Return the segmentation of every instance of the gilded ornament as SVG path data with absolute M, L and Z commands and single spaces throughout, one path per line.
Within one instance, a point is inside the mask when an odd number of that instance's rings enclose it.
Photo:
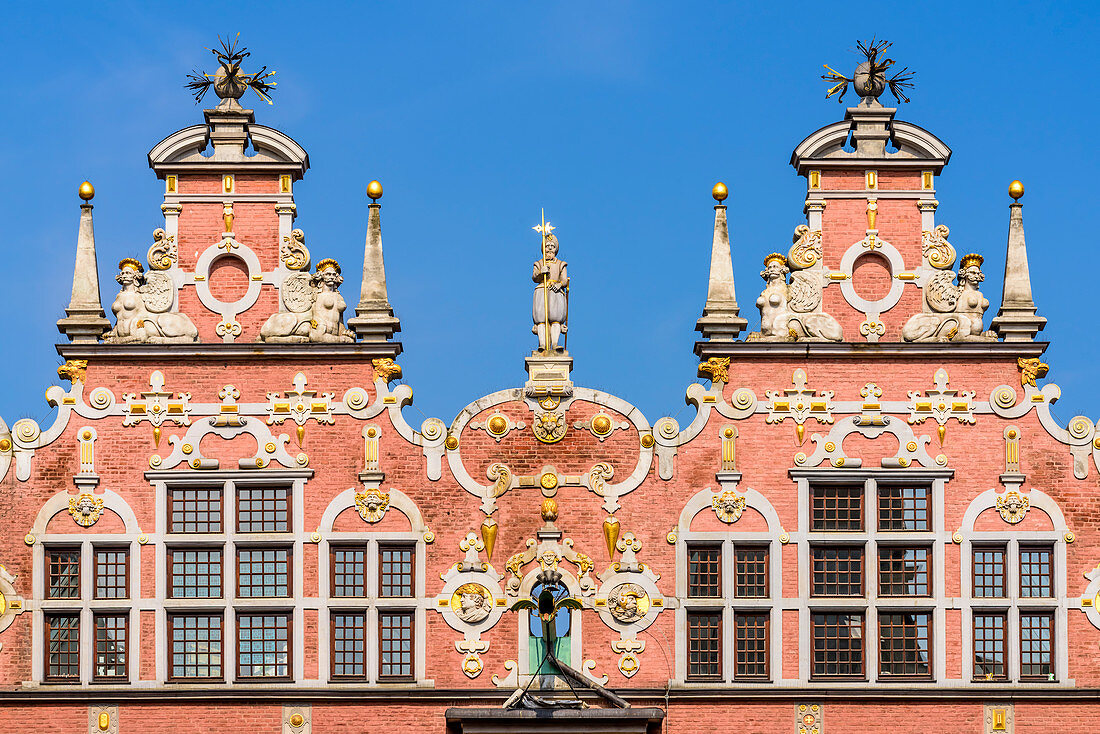
M 980 268 L 984 261 L 984 258 L 980 255 L 975 253 L 971 253 L 963 256 L 960 262 L 960 270 L 964 271 L 971 266 Z
M 1073 543 L 1075 540 L 1075 534 L 1071 531 L 1066 531 L 1063 536 L 1063 540 L 1067 543 Z
M 641 585 L 633 583 L 623 583 L 614 587 L 608 596 L 607 607 L 610 615 L 622 624 L 631 624 L 643 618 L 649 610 L 651 601 L 648 594 Z
M 373 180 L 368 184 L 367 193 L 370 198 L 375 201 L 381 197 L 383 193 L 383 188 L 379 181 Z
M 712 498 L 712 506 L 718 518 L 725 523 L 732 523 L 738 521 L 746 505 L 746 500 L 744 496 L 731 489 L 727 489 L 719 494 L 715 494 Z
M 387 494 L 374 487 L 370 487 L 363 491 L 355 493 L 355 505 L 362 519 L 369 523 L 376 523 L 381 520 L 389 506 L 390 501 Z
M 24 541 L 26 545 L 31 546 L 36 542 L 36 537 L 32 534 L 29 533 L 24 536 Z
M 620 521 L 611 514 L 603 521 L 603 533 L 610 561 L 614 558 L 614 550 L 619 537 L 620 529 Z
M 558 518 L 558 503 L 552 498 L 545 498 L 542 503 L 541 508 L 541 517 L 546 522 L 555 522 Z
M 475 678 L 483 671 L 483 664 L 479 655 L 475 652 L 470 652 L 465 655 L 462 664 L 462 670 L 465 675 L 470 678 Z
M 152 270 L 165 270 L 170 269 L 177 259 L 177 249 L 174 236 L 167 233 L 163 228 L 156 228 L 153 232 L 153 243 L 147 253 L 147 259 Z
M 148 543 L 149 539 L 147 534 L 141 533 L 138 537 L 138 542 L 140 545 L 144 545 Z
M 182 453 L 187 454 L 191 454 L 195 448 L 190 444 L 184 444 L 181 448 Z
M 535 436 L 541 443 L 552 444 L 557 443 L 566 435 L 567 429 L 564 412 L 555 411 L 538 413 L 532 427 Z
M 591 424 L 593 432 L 599 436 L 608 434 L 612 428 L 612 423 L 610 417 L 603 414 L 601 414 L 594 417 Z
M 470 582 L 461 585 L 453 593 L 450 600 L 450 607 L 452 611 L 459 619 L 468 624 L 476 624 L 486 619 L 491 613 L 493 606 L 493 600 L 490 591 L 484 586 L 478 583 Z
M 57 372 L 60 378 L 74 383 L 79 382 L 84 383 L 86 371 L 88 364 L 87 360 L 67 360 L 65 363 L 57 368 Z
M 729 357 L 712 357 L 699 365 L 697 373 L 700 378 L 705 379 L 709 379 L 713 382 L 720 383 L 724 383 L 728 382 L 728 371 L 731 359 Z
M 493 415 L 486 424 L 490 433 L 494 435 L 501 435 L 505 433 L 508 427 L 507 419 L 500 415 Z
M 549 490 L 557 487 L 559 483 L 557 475 L 552 472 L 544 472 L 540 478 L 540 486 L 545 489 Z
M 292 727 L 297 728 L 302 727 L 305 722 L 304 716 L 300 713 L 296 712 L 289 717 L 289 722 Z
M 448 436 L 445 442 L 446 449 L 453 450 L 457 448 L 459 444 L 457 437 L 452 435 Z
M 0 439 L 0 452 L 6 452 L 10 450 L 12 445 L 10 440 L 8 438 Z
M 932 267 L 942 270 L 950 268 L 955 263 L 956 252 L 947 239 L 950 233 L 949 228 L 942 224 L 936 226 L 933 231 L 926 230 L 922 231 L 922 254 Z
M 1017 201 L 1024 195 L 1024 185 L 1018 179 L 1011 182 L 1008 190 L 1010 197 Z
M 795 269 L 807 269 L 816 264 L 822 258 L 821 235 L 821 230 L 811 230 L 807 225 L 803 224 L 797 226 L 792 237 L 793 244 L 788 253 L 787 265 Z
M 1004 521 L 1010 524 L 1017 524 L 1023 520 L 1029 508 L 1029 499 L 1015 490 L 1009 490 L 1003 495 L 996 497 L 996 507 L 1000 515 Z
M 481 536 L 485 547 L 487 560 L 491 560 L 499 528 L 498 522 L 490 517 L 486 517 L 481 526 Z
M 721 204 L 728 196 L 728 187 L 722 182 L 717 182 L 712 189 L 712 197 Z
M 87 493 L 83 493 L 78 496 L 70 498 L 68 511 L 78 525 L 85 527 L 89 527 L 95 524 L 101 516 L 104 500 Z
M 422 537 L 425 543 L 430 545 L 430 544 L 434 543 L 435 537 L 434 532 L 429 529 L 426 529 L 423 534 Z
M 94 197 L 95 193 L 93 185 L 89 181 L 85 181 L 78 187 L 78 194 L 79 198 L 85 201 L 89 201 Z
M 641 436 L 640 441 L 642 448 L 651 448 L 654 444 L 654 440 L 652 434 L 646 433 Z
M 97 725 L 100 731 L 107 731 L 110 727 L 110 714 L 106 711 L 101 711 L 97 718 Z
M 390 358 L 381 358 L 371 360 L 375 373 L 375 379 L 381 379 L 388 385 L 392 380 L 402 377 L 402 368 Z M 320 270 L 320 263 L 318 267 Z

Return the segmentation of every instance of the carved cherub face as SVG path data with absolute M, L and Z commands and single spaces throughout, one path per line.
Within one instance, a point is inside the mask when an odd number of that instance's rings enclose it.
M 140 285 L 144 280 L 143 274 L 129 264 L 120 270 L 115 279 L 124 288 L 133 285 Z
M 984 281 L 984 275 L 978 266 L 972 265 L 963 270 L 960 274 L 960 280 L 970 284 L 976 287 Z
M 776 281 L 781 281 L 785 282 L 789 269 L 778 260 L 771 260 L 766 264 L 764 269 L 760 274 L 763 280 L 769 284 Z
M 333 268 L 325 268 L 315 276 L 318 282 L 330 290 L 335 290 L 343 281 L 342 276 Z

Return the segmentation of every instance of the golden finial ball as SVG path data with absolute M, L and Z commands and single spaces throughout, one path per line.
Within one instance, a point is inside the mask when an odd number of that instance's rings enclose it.
M 728 196 L 728 190 L 726 186 L 723 182 L 717 182 L 712 189 L 712 196 L 716 201 L 721 202 L 725 200 Z
M 1015 200 L 1019 200 L 1024 194 L 1024 186 L 1020 180 L 1013 180 L 1009 187 L 1009 195 Z
M 383 188 L 379 181 L 373 180 L 368 184 L 367 193 L 372 200 L 377 200 L 383 195 Z
M 93 185 L 89 181 L 84 181 L 79 187 L 78 194 L 81 199 L 85 201 L 89 201 L 94 197 L 95 193 Z

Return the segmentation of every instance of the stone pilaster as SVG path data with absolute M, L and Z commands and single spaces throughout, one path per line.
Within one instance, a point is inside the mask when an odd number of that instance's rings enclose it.
M 991 327 L 1005 342 L 1029 342 L 1034 340 L 1038 332 L 1044 328 L 1047 319 L 1037 315 L 1037 308 L 1033 300 L 1022 215 L 1022 205 L 1017 199 L 1011 204 L 1002 303 L 998 314 L 991 323 Z
M 366 342 L 383 342 L 391 340 L 394 334 L 400 331 L 400 322 L 395 316 L 388 299 L 382 244 L 380 217 L 380 205 L 372 192 L 373 201 L 369 206 L 368 232 L 366 238 L 360 300 L 355 309 L 356 315 L 347 323 L 356 333 L 359 340 Z M 377 195 L 381 196 L 381 186 L 378 186 Z
M 697 321 L 696 328 L 705 339 L 716 341 L 733 341 L 747 326 L 747 320 L 739 315 L 739 309 L 736 299 L 726 212 L 726 206 L 720 202 L 726 197 L 724 185 L 720 191 L 716 185 L 714 195 L 719 202 L 715 207 L 715 218 L 707 298 L 701 318 Z
M 101 302 L 94 237 L 91 199 L 94 194 L 92 187 L 86 182 L 81 188 L 82 202 L 71 296 L 71 300 L 65 310 L 67 316 L 57 322 L 58 330 L 74 343 L 96 343 L 111 324 L 106 318 Z

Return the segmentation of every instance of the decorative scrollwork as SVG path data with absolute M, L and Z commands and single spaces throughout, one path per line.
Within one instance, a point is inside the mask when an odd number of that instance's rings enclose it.
M 1000 515 L 1005 522 L 1015 525 L 1023 520 L 1030 506 L 1029 499 L 1015 490 L 1009 490 L 1003 495 L 996 497 L 996 507 Z
M 284 236 L 280 251 L 280 258 L 288 269 L 297 271 L 308 270 L 310 266 L 310 254 L 305 245 L 305 235 L 301 229 L 294 229 L 289 236 Z
M 512 473 L 509 467 L 501 463 L 493 463 L 488 468 L 486 473 L 488 478 L 494 482 L 492 492 L 492 497 L 500 497 L 510 488 L 512 481 Z
M 949 229 L 946 225 L 940 224 L 931 231 L 926 230 L 922 231 L 922 254 L 932 267 L 942 270 L 948 269 L 954 265 L 956 258 L 956 251 L 947 240 Z
M 104 502 L 102 498 L 95 497 L 87 493 L 82 493 L 78 497 L 70 497 L 68 511 L 78 525 L 85 527 L 89 527 L 95 524 L 101 516 Z
M 789 266 L 792 270 L 809 268 L 816 264 L 822 256 L 821 235 L 821 230 L 811 230 L 806 224 L 797 225 L 792 238 L 793 244 L 789 251 L 787 260 Z
M 163 228 L 158 228 L 153 231 L 153 244 L 148 251 L 147 259 L 151 269 L 156 270 L 166 270 L 171 268 L 177 260 L 177 249 L 174 235 L 168 235 Z
M 712 506 L 719 520 L 727 524 L 736 522 L 741 516 L 746 505 L 746 500 L 744 496 L 737 493 L 733 489 L 728 489 L 720 493 L 716 493 L 712 498 Z

